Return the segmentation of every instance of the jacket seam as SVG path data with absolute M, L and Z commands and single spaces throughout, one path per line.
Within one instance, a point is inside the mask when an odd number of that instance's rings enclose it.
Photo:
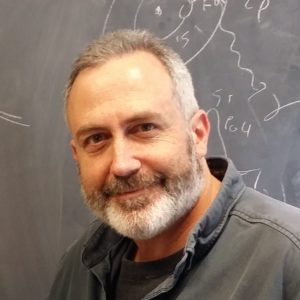
M 266 225 L 274 229 L 286 237 L 296 246 L 299 251 L 300 249 L 300 240 L 293 232 L 282 226 L 278 224 L 277 224 L 272 220 L 267 218 L 263 218 L 255 217 L 250 215 L 245 212 L 243 212 L 235 210 L 231 212 L 231 215 L 235 215 L 251 223 L 258 223 Z

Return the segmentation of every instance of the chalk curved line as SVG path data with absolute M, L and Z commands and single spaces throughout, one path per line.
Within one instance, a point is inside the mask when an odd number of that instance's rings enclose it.
M 223 17 L 227 6 L 227 0 L 224 5 L 221 4 L 222 9 L 221 12 L 220 17 L 218 21 L 216 26 L 211 35 L 204 45 L 192 56 L 186 61 L 185 60 L 185 64 L 187 64 L 189 63 L 199 55 L 206 47 L 211 41 L 219 28 L 220 28 Z
M 257 19 L 260 24 L 261 21 L 261 13 L 268 8 L 270 4 L 270 0 L 263 0 L 261 4 L 260 5 L 257 16 Z
M 276 95 L 274 93 L 273 95 L 279 107 L 275 109 L 268 114 L 264 117 L 264 121 L 268 121 L 275 117 L 281 110 L 295 104 L 300 103 L 300 100 L 297 100 L 289 103 L 282 106 L 281 107 L 278 99 Z
M 22 117 L 10 114 L 7 113 L 3 111 L 0 111 L 0 116 L 1 114 L 6 116 L 9 117 L 17 119 L 22 119 Z
M 263 170 L 260 170 L 257 177 L 255 182 L 254 185 L 254 189 L 257 189 L 257 185 L 261 175 L 262 171 Z
M 145 0 L 141 0 L 137 8 L 134 18 L 134 22 L 133 26 L 134 30 L 136 30 L 137 16 L 138 15 L 142 5 L 144 1 Z
M 282 200 L 283 202 L 287 202 L 285 188 L 283 183 L 280 179 L 281 192 L 282 192 L 283 199 Z
M 212 112 L 216 112 L 215 113 L 217 117 L 217 129 L 218 135 L 220 139 L 222 146 L 225 157 L 229 156 L 227 154 L 227 152 L 226 147 L 221 133 L 220 126 L 220 116 L 218 110 L 214 108 L 210 108 L 207 112 L 207 116 L 208 115 Z
M 257 95 L 264 91 L 267 87 L 267 84 L 265 82 L 261 81 L 260 82 L 260 83 L 263 87 L 262 88 L 258 90 L 249 97 L 247 98 L 249 99 L 247 99 L 249 103 L 252 99 L 253 98 Z
M 241 66 L 241 56 L 240 52 L 234 49 L 233 47 L 236 42 L 236 35 L 234 32 L 224 29 L 220 23 L 220 29 L 224 32 L 232 36 L 233 39 L 230 45 L 230 51 L 238 56 L 238 60 L 237 65 L 240 70 L 245 71 L 249 73 L 250 73 L 251 77 L 251 86 L 254 91 L 260 90 L 254 86 L 255 76 L 253 71 L 249 68 L 248 68 Z
M 193 10 L 194 5 L 194 1 L 192 2 L 190 2 L 191 7 L 189 12 L 186 16 L 181 18 L 181 12 L 185 4 L 184 4 L 180 7 L 179 14 L 179 18 L 183 19 L 182 20 L 178 26 L 171 32 L 167 35 L 162 38 L 162 40 L 164 40 L 168 38 L 174 34 L 182 25 L 186 19 L 187 18 L 189 17 Z
M 186 18 L 182 18 L 182 19 L 178 26 L 172 31 L 167 35 L 162 38 L 162 40 L 164 40 L 168 38 L 173 35 L 177 30 L 178 32 L 178 30 L 182 25 L 184 22 Z
M 247 0 L 244 6 L 247 10 L 253 9 L 253 6 L 249 7 L 251 6 L 248 6 L 248 5 L 251 0 Z
M 30 127 L 30 125 L 16 121 L 9 119 L 0 115 L 0 118 L 8 122 L 12 123 L 16 125 L 27 127 Z
M 102 31 L 102 35 L 104 35 L 106 30 L 107 24 L 110 17 L 111 12 L 113 7 L 115 3 L 115 0 L 112 0 L 112 1 L 107 14 L 105 20 Z

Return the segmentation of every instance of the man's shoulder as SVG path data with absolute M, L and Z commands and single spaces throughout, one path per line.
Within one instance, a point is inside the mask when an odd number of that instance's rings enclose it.
M 292 241 L 300 251 L 300 209 L 283 202 L 267 196 L 251 188 L 246 188 L 246 189 L 241 198 L 230 214 L 238 216 L 250 223 L 256 224 L 260 224 L 278 232 L 279 234 L 285 236 Z
M 54 280 L 47 299 L 84 299 L 85 295 L 85 291 L 90 287 L 83 284 L 88 280 L 89 276 L 89 271 L 82 262 L 82 258 L 83 250 L 86 244 L 97 231 L 103 226 L 100 221 L 96 220 L 89 225 L 86 230 L 79 239 L 72 243 L 64 253 L 60 260 L 55 278 Z

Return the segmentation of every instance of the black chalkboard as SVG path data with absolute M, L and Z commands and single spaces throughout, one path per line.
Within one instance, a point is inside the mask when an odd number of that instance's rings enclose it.
M 1 44 L 0 75 L 0 167 L 1 171 L 0 190 L 1 199 L 0 206 L 0 299 L 41 299 L 46 295 L 60 256 L 69 243 L 79 235 L 92 217 L 81 202 L 76 171 L 70 155 L 68 142 L 69 138 L 63 119 L 62 91 L 72 62 L 77 53 L 89 42 L 106 32 L 121 28 L 147 28 L 154 32 L 180 53 L 192 73 L 199 103 L 207 110 L 213 127 L 209 150 L 210 155 L 224 155 L 232 158 L 249 186 L 281 200 L 300 207 L 300 17 L 300 2 L 296 0 L 175 0 L 148 1 L 144 0 L 89 0 L 84 1 L 74 0 L 0 0 L 0 40 Z

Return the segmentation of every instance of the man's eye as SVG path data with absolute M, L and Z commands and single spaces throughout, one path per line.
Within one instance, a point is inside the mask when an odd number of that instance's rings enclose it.
M 141 124 L 137 126 L 137 131 L 144 132 L 146 132 L 156 129 L 156 126 L 154 124 L 150 123 L 143 123 L 145 124 Z
M 99 133 L 98 134 L 94 134 L 88 137 L 86 141 L 86 144 L 90 144 L 91 145 L 100 143 L 106 139 L 107 137 L 106 138 L 105 134 Z
M 130 129 L 129 133 L 130 133 L 137 137 L 144 138 L 151 138 L 157 135 L 159 127 L 156 124 L 152 123 L 139 123 L 141 124 L 137 124 Z

